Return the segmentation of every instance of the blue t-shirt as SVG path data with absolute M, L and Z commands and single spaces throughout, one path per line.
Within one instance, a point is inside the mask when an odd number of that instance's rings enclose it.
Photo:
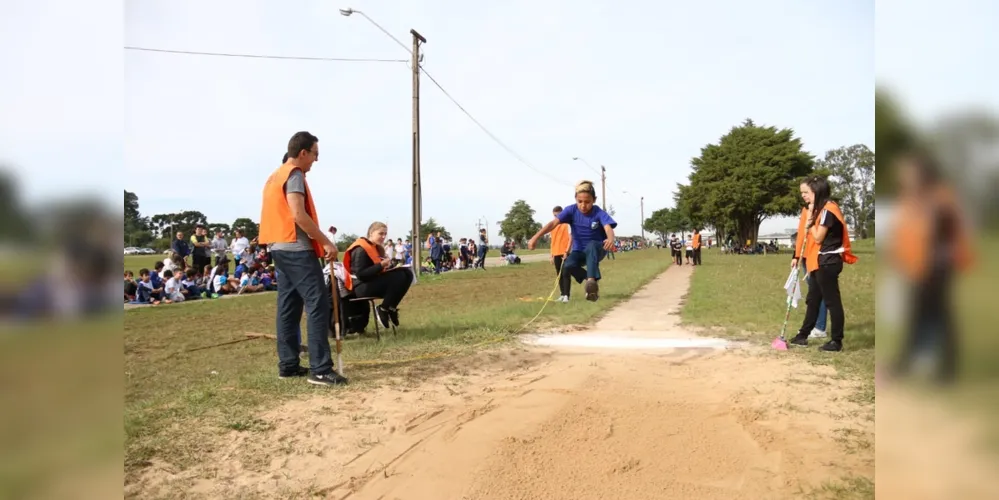
M 617 224 L 609 214 L 594 204 L 589 214 L 581 213 L 575 204 L 570 204 L 558 216 L 559 222 L 571 224 L 572 251 L 582 251 L 590 241 L 602 242 L 608 238 L 604 228 L 607 224 L 616 229 Z

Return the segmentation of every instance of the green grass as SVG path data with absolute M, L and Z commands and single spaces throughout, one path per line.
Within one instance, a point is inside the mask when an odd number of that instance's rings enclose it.
M 786 310 L 786 295 L 782 287 L 789 271 L 790 254 L 758 256 L 722 255 L 715 250 L 704 255 L 705 264 L 694 273 L 691 290 L 682 312 L 684 322 L 703 327 L 717 328 L 731 336 L 769 343 L 780 333 Z M 873 379 L 875 352 L 875 288 L 874 284 L 876 264 L 873 240 L 855 243 L 854 250 L 861 260 L 853 265 L 846 265 L 839 279 L 846 316 L 844 350 L 837 354 L 823 353 L 814 348 L 792 350 L 790 355 L 803 357 L 814 363 L 831 365 L 846 376 L 855 376 L 866 383 L 858 397 L 859 402 L 874 403 Z M 794 335 L 802 322 L 805 308 L 802 301 L 797 309 L 792 309 L 787 328 L 788 339 Z
M 211 437 L 233 430 L 252 432 L 260 430 L 259 409 L 288 398 L 330 389 L 312 387 L 300 380 L 284 381 L 277 379 L 274 341 L 255 340 L 190 352 L 186 350 L 244 338 L 244 332 L 274 333 L 276 295 L 264 294 L 249 297 L 133 309 L 124 312 L 125 418 L 125 471 L 129 478 L 156 457 L 182 468 L 204 459 L 213 448 Z M 422 278 L 400 306 L 402 325 L 394 338 L 390 333 L 379 343 L 366 338 L 345 342 L 344 356 L 352 386 L 338 391 L 359 390 L 401 370 L 425 371 L 440 363 L 406 362 L 426 355 L 457 355 L 470 352 L 484 341 L 508 339 L 539 311 L 543 302 L 519 300 L 548 296 L 554 285 L 554 271 L 547 262 L 514 266 L 493 267 L 484 272 L 467 271 Z M 601 263 L 607 277 L 601 284 L 601 300 L 593 304 L 579 299 L 568 304 L 550 303 L 532 327 L 589 323 L 609 308 L 628 297 L 669 266 L 661 251 L 623 253 L 615 260 Z M 372 363 L 383 361 L 399 363 L 388 365 Z

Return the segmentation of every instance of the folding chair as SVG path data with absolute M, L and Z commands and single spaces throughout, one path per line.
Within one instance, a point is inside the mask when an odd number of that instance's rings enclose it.
M 350 302 L 355 302 L 368 301 L 369 303 L 373 321 L 375 326 L 376 340 L 380 342 L 380 334 L 379 321 L 377 316 L 375 300 L 380 300 L 376 297 L 357 297 L 352 295 L 347 297 Z M 390 323 L 393 335 L 396 335 L 396 328 L 394 324 Z

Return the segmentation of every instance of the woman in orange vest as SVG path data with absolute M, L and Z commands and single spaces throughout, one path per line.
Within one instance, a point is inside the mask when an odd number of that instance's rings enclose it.
M 844 263 L 853 264 L 858 258 L 852 253 L 847 225 L 838 205 L 830 199 L 831 190 L 826 178 L 814 176 L 805 180 L 800 186 L 801 196 L 808 206 L 803 209 L 799 223 L 799 245 L 805 244 L 805 251 L 801 256 L 809 277 L 805 319 L 798 333 L 789 343 L 793 345 L 807 346 L 809 335 L 815 327 L 819 315 L 820 303 L 824 301 L 830 317 L 830 340 L 819 348 L 824 351 L 841 351 L 844 334 L 844 313 L 838 279 Z
M 550 250 L 551 254 L 550 261 L 554 265 L 559 281 L 560 296 L 558 301 L 565 303 L 569 302 L 571 287 L 571 276 L 569 272 L 563 272 L 563 263 L 567 256 L 571 248 L 571 237 L 569 224 L 565 223 L 560 223 L 551 231 L 551 246 Z M 563 206 L 557 206 L 553 208 L 553 216 L 556 217 L 563 211 Z
M 288 144 L 288 160 L 273 172 L 264 185 L 258 241 L 268 246 L 278 272 L 277 313 L 277 342 L 279 377 L 284 378 L 308 376 L 307 382 L 318 385 L 342 385 L 348 381 L 334 372 L 328 336 L 330 326 L 331 302 L 330 291 L 326 285 L 319 258 L 334 259 L 337 255 L 336 248 L 319 228 L 316 210 L 306 178 L 307 174 L 318 159 L 318 138 L 304 130 L 293 135 Z M 300 326 L 303 310 L 307 311 L 309 370 L 299 366 L 300 342 Z
M 946 185 L 941 176 L 939 167 L 931 155 L 921 152 L 904 158 L 899 163 L 900 192 L 896 211 L 899 215 L 893 225 L 891 243 L 891 260 L 911 290 L 910 309 L 905 342 L 893 370 L 893 375 L 906 375 L 914 360 L 925 356 L 936 358 L 935 373 L 937 380 L 945 383 L 952 382 L 957 375 L 958 353 L 958 331 L 952 315 L 951 291 L 955 274 L 969 269 L 974 260 L 969 226 L 953 190 Z
M 374 222 L 369 226 L 366 237 L 359 238 L 349 246 L 345 253 L 344 266 L 348 271 L 344 285 L 358 297 L 375 297 L 383 300 L 376 308 L 377 319 L 382 326 L 388 328 L 391 324 L 399 326 L 398 306 L 408 291 L 413 281 L 413 276 L 409 268 L 393 265 L 391 260 L 386 258 L 384 244 L 387 234 L 387 224 L 380 222 Z

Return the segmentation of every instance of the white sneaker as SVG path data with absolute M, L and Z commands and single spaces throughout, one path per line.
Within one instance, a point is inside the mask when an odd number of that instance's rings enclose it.
M 569 301 L 569 297 L 563 295 L 561 296 L 560 296 L 558 300 L 563 303 L 568 303 Z
M 809 336 L 809 338 L 824 338 L 828 336 L 824 330 L 820 330 L 814 327 Z

